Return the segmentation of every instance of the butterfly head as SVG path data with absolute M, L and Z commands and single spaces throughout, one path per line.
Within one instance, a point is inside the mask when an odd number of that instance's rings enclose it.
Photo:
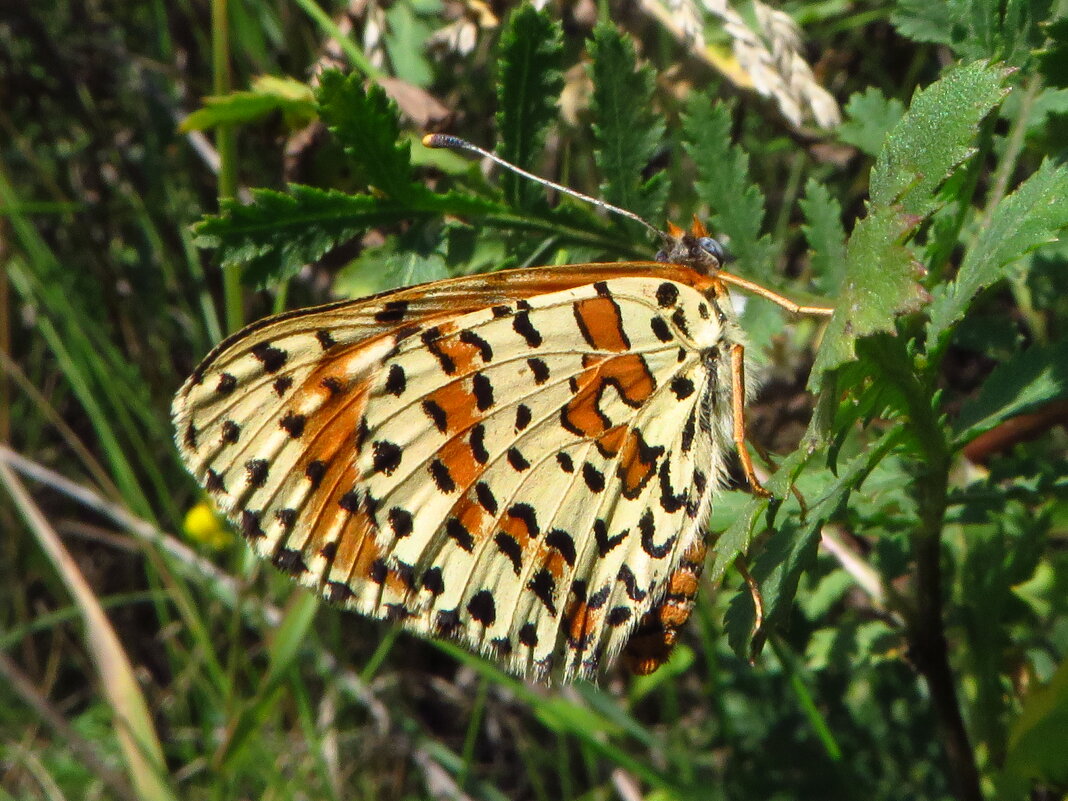
M 709 235 L 703 224 L 695 216 L 691 229 L 687 231 L 669 222 L 667 231 L 663 236 L 665 247 L 657 253 L 656 260 L 661 262 L 683 264 L 702 274 L 715 275 L 730 258 L 723 245 Z

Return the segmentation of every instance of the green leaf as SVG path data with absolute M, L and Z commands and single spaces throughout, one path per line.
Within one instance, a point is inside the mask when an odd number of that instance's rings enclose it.
M 651 111 L 654 76 L 650 67 L 637 68 L 633 46 L 612 25 L 601 23 L 595 29 L 590 51 L 593 60 L 591 74 L 594 87 L 591 105 L 596 119 L 593 128 L 597 144 L 596 161 L 604 180 L 601 186 L 603 198 L 648 220 L 655 219 L 662 215 L 668 189 L 667 177 L 662 171 L 643 182 L 642 173 L 663 143 L 665 127 L 660 117 Z
M 813 564 L 822 526 L 842 505 L 850 492 L 868 475 L 882 455 L 882 450 L 862 454 L 853 459 L 842 474 L 810 509 L 802 525 L 787 525 L 772 537 L 752 568 L 752 575 L 757 580 L 765 607 L 766 622 L 781 621 L 792 606 L 801 574 Z M 726 618 L 728 638 L 733 650 L 742 658 L 748 658 L 754 618 L 752 599 L 744 590 L 732 599 Z M 779 479 L 779 474 L 789 470 L 796 472 L 808 455 L 786 459 L 767 487 L 777 495 L 789 491 L 788 474 Z M 722 538 L 716 545 L 716 560 L 711 574 L 716 577 Z
M 1004 773 L 999 782 L 1004 782 L 1021 789 L 1020 797 L 1024 797 L 1035 781 L 1064 786 L 1068 781 L 1068 763 L 1064 758 L 1064 744 L 1068 739 L 1068 661 L 1062 661 L 1051 682 L 1030 692 L 1010 733 Z M 1008 793 L 999 793 L 999 797 L 1008 797 Z
M 913 40 L 947 45 L 961 58 L 968 61 L 986 58 L 1003 60 L 1024 65 L 1030 58 L 1030 51 L 1041 42 L 1036 24 L 1048 16 L 1049 3 L 1026 0 L 947 0 L 943 2 L 929 2 L 925 0 L 899 0 L 891 19 L 900 34 Z
M 770 500 L 756 496 L 751 497 L 726 529 L 711 542 L 710 548 L 714 557 L 709 573 L 709 579 L 714 584 L 718 583 L 737 556 L 747 550 L 753 538 L 756 526 L 761 517 L 770 509 L 772 514 L 789 494 L 793 483 L 809 457 L 807 452 L 798 450 L 782 461 L 775 472 L 765 484 L 774 497 Z
M 1047 25 L 1044 31 L 1049 38 L 1043 49 L 1036 54 L 1039 67 L 1047 85 L 1061 88 L 1068 87 L 1068 17 L 1063 17 Z
M 980 63 L 953 68 L 940 80 L 915 94 L 911 106 L 890 133 L 872 171 L 869 213 L 855 228 L 847 246 L 845 284 L 810 376 L 809 387 L 817 388 L 826 373 L 856 358 L 856 339 L 881 332 L 895 332 L 898 316 L 918 310 L 924 297 L 917 281 L 920 266 L 904 243 L 924 219 L 944 204 L 936 193 L 955 168 L 974 151 L 972 144 L 981 121 L 1004 94 L 1002 83 L 1008 71 Z
M 977 396 L 966 403 L 953 427 L 956 435 L 956 445 L 962 446 L 975 437 L 1010 418 L 1051 401 L 1068 397 L 1068 339 L 1048 346 L 1034 346 L 997 367 L 986 380 Z
M 948 45 L 952 43 L 952 27 L 955 19 L 960 17 L 961 0 L 944 0 L 944 2 L 929 2 L 929 0 L 898 0 L 894 11 L 891 16 L 891 21 L 901 35 L 914 41 Z
M 964 315 L 976 294 L 1006 274 L 1007 268 L 1041 245 L 1056 241 L 1058 232 L 1068 226 L 1068 169 L 1047 160 L 994 209 L 987 224 L 967 251 L 955 281 L 935 287 L 927 335 L 929 352 L 940 351 L 946 344 L 952 328 Z
M 798 202 L 806 220 L 802 228 L 808 243 L 811 269 L 820 291 L 829 296 L 837 296 L 841 289 L 845 275 L 845 233 L 841 218 L 842 211 L 839 203 L 821 183 L 811 177 L 806 184 L 805 196 Z
M 394 223 L 422 215 L 456 214 L 487 214 L 501 211 L 495 204 L 460 194 L 436 195 L 425 190 L 405 204 L 386 198 L 358 195 L 293 184 L 288 194 L 266 189 L 253 190 L 251 203 L 246 205 L 233 201 L 224 201 L 221 215 L 204 218 L 195 228 L 196 242 L 201 247 L 219 248 L 223 266 L 244 265 L 244 281 L 260 287 L 290 278 L 305 264 L 316 261 L 335 246 L 356 236 L 373 227 Z
M 683 120 L 686 149 L 696 164 L 698 176 L 696 187 L 699 197 L 709 205 L 713 212 L 710 222 L 714 235 L 724 235 L 729 241 L 729 250 L 738 259 L 746 278 L 769 284 L 773 276 L 773 256 L 775 249 L 770 236 L 761 234 L 765 208 L 763 192 L 748 178 L 748 155 L 731 141 L 731 117 L 728 108 L 721 103 L 709 104 L 706 97 L 694 92 Z
M 306 123 L 315 117 L 316 110 L 312 90 L 306 85 L 293 79 L 264 76 L 253 81 L 252 90 L 236 92 L 223 96 L 210 96 L 204 99 L 204 106 L 186 117 L 180 125 L 180 131 L 206 130 L 217 126 L 253 122 L 275 111 L 282 111 L 294 127 Z
M 892 332 L 898 315 L 918 310 L 921 304 L 921 288 L 917 282 L 920 266 L 902 240 L 915 223 L 899 216 L 896 210 L 884 208 L 870 214 L 858 223 L 847 245 L 846 262 L 846 280 L 836 301 L 835 312 L 828 325 L 809 378 L 809 388 L 815 390 L 823 382 L 823 374 L 856 358 L 856 339 L 879 332 Z
M 562 36 L 560 26 L 528 5 L 523 5 L 513 13 L 503 32 L 500 46 L 497 123 L 500 137 L 497 152 L 501 157 L 524 169 L 531 170 L 539 152 L 548 126 L 557 116 L 556 103 L 563 86 L 562 67 Z M 510 204 L 518 208 L 528 209 L 543 197 L 543 189 L 529 180 L 507 171 L 501 175 L 501 186 Z
M 980 122 L 1007 93 L 1003 85 L 1008 70 L 981 61 L 948 70 L 943 78 L 925 89 L 917 91 L 906 114 L 891 131 L 872 171 L 870 197 L 872 207 L 899 204 L 903 214 L 927 216 L 938 207 L 936 191 L 956 167 L 974 152 L 974 142 Z
M 322 74 L 316 96 L 321 118 L 341 144 L 348 156 L 362 169 L 369 185 L 398 200 L 405 199 L 414 193 L 427 191 L 420 185 L 410 181 L 410 144 L 401 140 L 396 108 L 380 86 L 373 85 L 365 92 L 362 78 L 356 72 L 346 76 L 333 69 Z
M 851 96 L 845 108 L 846 120 L 838 127 L 838 135 L 840 140 L 857 148 L 870 156 L 876 156 L 882 147 L 888 133 L 904 114 L 904 105 L 895 98 L 886 98 L 878 88 L 870 87 L 863 93 L 856 93 Z

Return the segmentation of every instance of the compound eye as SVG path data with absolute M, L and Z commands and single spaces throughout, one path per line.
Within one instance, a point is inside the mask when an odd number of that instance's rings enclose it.
M 697 240 L 699 246 L 706 252 L 714 257 L 722 265 L 726 260 L 726 252 L 723 246 L 716 239 L 709 237 L 702 237 Z

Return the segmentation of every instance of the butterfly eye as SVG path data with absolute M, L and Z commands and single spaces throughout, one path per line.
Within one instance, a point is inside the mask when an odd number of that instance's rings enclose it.
M 725 249 L 716 239 L 709 237 L 702 237 L 698 239 L 698 245 L 706 252 L 711 255 L 721 264 L 725 263 L 727 257 Z

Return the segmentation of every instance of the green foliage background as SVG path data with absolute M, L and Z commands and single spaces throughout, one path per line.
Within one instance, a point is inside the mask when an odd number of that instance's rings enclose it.
M 217 1 L 210 7 L 180 3 L 11 9 L 0 18 L 3 143 L 0 153 L 0 486 L 1 565 L 0 792 L 11 798 L 372 798 L 376 799 L 1059 798 L 1068 790 L 1068 437 L 1068 248 L 1058 241 L 1068 223 L 1067 8 L 1036 0 L 787 3 L 846 118 L 834 131 L 794 130 L 767 101 L 735 88 L 635 7 L 601 3 L 596 25 L 575 9 L 487 8 L 417 0 L 365 8 L 356 29 L 382 33 L 363 41 L 329 5 Z M 837 310 L 825 326 L 751 298 L 742 317 L 766 385 L 751 413 L 754 439 L 777 453 L 771 503 L 732 489 L 717 498 L 707 582 L 683 643 L 667 666 L 642 680 L 611 671 L 600 687 L 531 688 L 465 652 L 325 607 L 258 563 L 211 518 L 173 448 L 167 410 L 181 379 L 226 331 L 271 311 L 492 268 L 648 257 L 656 246 L 643 229 L 505 173 L 486 178 L 470 159 L 422 147 L 416 118 L 487 145 L 520 166 L 638 212 L 658 225 L 699 215 L 737 258 L 731 270 L 806 301 L 822 297 Z M 466 53 L 427 49 L 429 34 L 460 18 L 475 43 Z M 732 565 L 743 552 L 766 606 L 766 625 L 753 638 L 753 599 Z M 303 81 L 333 37 L 344 69 Z M 704 27 L 713 52 L 726 54 L 727 36 L 711 16 Z

